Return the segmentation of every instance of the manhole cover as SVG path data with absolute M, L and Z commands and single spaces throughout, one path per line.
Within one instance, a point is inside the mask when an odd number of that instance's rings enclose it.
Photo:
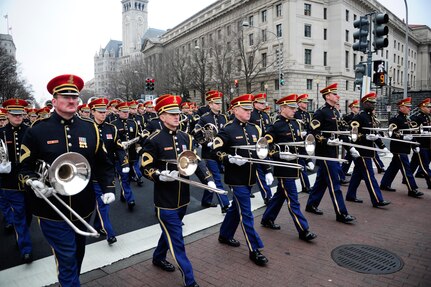
M 359 273 L 376 274 L 387 274 L 394 273 L 402 269 L 404 264 L 401 258 L 394 254 L 386 250 L 372 246 L 355 244 L 343 245 L 334 249 L 331 254 L 332 259 L 340 266 Z

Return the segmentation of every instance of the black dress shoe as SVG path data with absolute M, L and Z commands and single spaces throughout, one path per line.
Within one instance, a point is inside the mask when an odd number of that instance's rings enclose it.
M 384 173 L 386 170 L 385 168 L 381 168 L 383 169 L 378 169 L 378 174 Z
M 7 223 L 9 224 L 5 224 L 4 226 L 4 230 L 5 234 L 9 234 L 13 233 L 14 229 L 14 228 L 13 224 Z
M 420 172 L 416 173 L 415 178 L 425 178 L 425 177 L 423 173 L 418 173 Z
M 227 212 L 229 208 L 229 206 L 225 206 L 221 208 L 221 213 L 223 214 L 227 213 Z
M 305 210 L 308 212 L 313 213 L 319 215 L 323 215 L 323 211 L 314 206 L 306 206 Z
M 207 208 L 212 207 L 216 207 L 219 206 L 215 203 L 202 203 L 201 206 Z
M 363 203 L 363 200 L 361 199 L 355 198 L 351 199 L 353 198 L 346 198 L 346 202 L 347 201 L 358 203 Z
M 306 188 L 303 188 L 301 192 L 304 193 L 310 194 L 310 189 L 305 187 Z
M 228 245 L 234 247 L 238 247 L 240 246 L 240 242 L 237 240 L 233 238 L 229 239 L 227 239 L 223 237 L 219 236 L 218 240 L 219 242 L 219 243 Z
M 343 223 L 348 223 L 353 221 L 357 219 L 354 216 L 347 214 L 336 215 L 336 220 Z
M 352 176 L 352 173 L 345 173 L 345 176 Z
M 199 286 L 196 282 L 195 283 L 185 286 L 187 287 L 199 287 Z
M 275 224 L 273 220 L 262 220 L 261 223 L 262 226 L 265 227 L 275 230 L 279 230 L 281 229 L 280 225 L 276 224 Z
M 102 229 L 99 229 L 97 230 L 100 235 L 103 236 L 107 236 L 107 235 L 106 231 Z
M 343 179 L 345 180 L 340 180 L 340 184 L 343 185 L 347 185 L 350 181 L 351 180 Z
M 255 198 L 255 196 L 252 192 L 250 195 L 250 198 Z
M 384 200 L 383 201 L 376 203 L 378 204 L 373 204 L 373 207 L 379 207 L 388 205 L 392 202 Z
M 133 210 L 135 206 L 135 201 L 133 200 L 129 202 L 128 204 L 128 208 L 130 211 L 134 211 Z
M 111 245 L 117 242 L 117 240 L 115 236 L 112 236 L 108 238 L 107 241 L 109 245 Z
M 32 262 L 33 261 L 33 257 L 31 253 L 27 253 L 23 255 L 22 256 L 22 260 L 24 263 L 28 263 L 27 264 Z
M 415 189 L 413 190 L 408 192 L 408 196 L 409 196 L 417 198 L 422 197 L 420 196 L 424 195 L 424 193 L 419 191 Z
M 303 240 L 304 241 L 310 241 L 316 238 L 317 236 L 316 234 L 307 230 L 305 231 L 303 231 L 299 233 L 299 239 Z
M 386 191 L 394 192 L 397 190 L 395 189 L 394 189 L 388 186 L 380 186 L 380 189 Z
M 268 204 L 270 200 L 270 198 L 264 198 L 264 204 L 267 205 L 268 205 Z
M 125 202 L 126 201 L 125 197 L 121 194 L 120 196 L 120 200 L 121 202 Z
M 140 187 L 142 187 L 144 183 L 143 177 L 140 177 L 137 181 L 137 185 Z
M 157 260 L 153 259 L 152 261 L 153 265 L 158 267 L 165 271 L 169 272 L 173 272 L 175 271 L 175 267 L 169 262 L 166 260 Z
M 261 253 L 259 250 L 254 250 L 256 251 L 251 251 L 249 252 L 249 256 L 250 260 L 252 260 L 255 264 L 259 266 L 263 266 L 267 264 L 268 263 L 268 259 L 262 254 Z

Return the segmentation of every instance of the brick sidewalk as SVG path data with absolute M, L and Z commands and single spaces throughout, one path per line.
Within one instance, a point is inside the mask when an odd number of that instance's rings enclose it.
M 188 256 L 193 265 L 196 279 L 200 286 L 358 286 L 431 286 L 431 190 L 427 190 L 425 180 L 417 179 L 419 189 L 425 193 L 422 199 L 408 198 L 406 188 L 401 182 L 400 173 L 391 187 L 397 188 L 397 192 L 383 192 L 384 198 L 393 202 L 388 207 L 379 209 L 373 208 L 364 184 L 362 183 L 357 197 L 365 200 L 362 204 L 346 202 L 350 214 L 357 216 L 356 224 L 348 225 L 336 222 L 333 208 L 327 191 L 320 206 L 325 213 L 321 216 L 304 212 L 312 231 L 319 235 L 312 243 L 301 242 L 285 205 L 276 222 L 283 228 L 277 232 L 260 226 L 261 213 L 265 210 L 261 209 L 255 212 L 255 226 L 265 245 L 262 253 L 269 258 L 269 264 L 265 267 L 257 267 L 248 258 L 248 252 L 241 229 L 237 231 L 236 238 L 243 244 L 238 249 L 219 244 L 217 240 L 219 226 L 202 231 L 186 238 Z M 151 259 L 153 249 L 106 267 L 86 273 L 81 276 L 82 285 L 87 287 L 98 286 L 182 286 L 180 271 L 166 273 L 152 266 Z M 404 268 L 396 273 L 385 275 L 374 275 L 357 273 L 339 266 L 331 259 L 331 250 L 343 244 L 364 244 L 381 248 L 396 254 L 404 261 Z M 308 195 L 300 195 L 301 209 L 304 210 Z M 347 192 L 347 186 L 342 186 L 343 193 Z M 381 176 L 376 174 L 379 183 Z M 169 254 L 168 260 L 172 261 Z

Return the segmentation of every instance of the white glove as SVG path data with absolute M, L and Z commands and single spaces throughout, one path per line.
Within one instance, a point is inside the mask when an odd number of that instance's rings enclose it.
M 409 134 L 408 135 L 404 135 L 403 138 L 404 140 L 411 141 L 413 138 L 413 136 Z
M 366 139 L 370 141 L 374 141 L 378 139 L 380 137 L 376 134 L 367 134 L 366 137 Z
M 360 154 L 355 148 L 356 147 L 351 147 L 350 150 L 349 150 L 353 158 L 357 158 L 361 155 Z
M 307 133 L 306 131 L 302 131 L 301 134 L 302 139 L 303 138 L 306 137 Z
M 28 179 L 26 182 L 26 184 L 32 187 L 35 191 L 35 195 L 40 198 L 43 198 L 42 194 L 43 195 L 46 197 L 48 197 L 52 195 L 55 191 L 53 188 L 47 186 L 42 182 L 38 180 L 34 180 Z
M 265 174 L 265 180 L 267 185 L 269 186 L 273 183 L 274 179 L 273 175 L 271 174 L 273 173 L 269 173 Z
M 104 204 L 109 204 L 115 201 L 115 194 L 110 192 L 108 193 L 106 193 L 101 196 L 101 198 Z
M 419 153 L 420 151 L 420 147 L 416 147 L 412 150 L 416 153 Z
M 391 153 L 387 147 L 385 147 L 384 149 L 383 147 L 383 151 L 386 155 L 387 154 Z
M 212 148 L 213 144 L 212 140 L 211 142 L 207 143 L 207 147 L 210 148 Z
M 310 162 L 307 163 L 307 169 L 311 171 L 314 170 L 315 166 L 314 163 L 310 161 Z
M 217 187 L 214 181 L 209 181 L 207 184 L 208 187 L 216 189 Z M 212 190 L 207 190 L 212 193 L 214 191 Z
M 229 155 L 228 158 L 229 158 L 229 162 L 232 164 L 237 164 L 235 165 L 241 166 L 245 164 L 246 162 L 247 164 L 247 160 L 243 158 L 243 157 L 239 155 L 234 155 L 236 156 Z
M 130 172 L 130 167 L 123 167 L 122 169 L 122 173 L 126 173 L 125 174 Z
M 9 161 L 4 161 L 0 163 L 0 173 L 2 173 L 7 174 L 11 172 L 11 162 Z
M 164 170 L 162 171 L 161 172 L 159 178 L 160 181 L 168 182 L 172 181 L 176 181 L 175 180 L 176 177 L 177 179 L 179 172 L 175 170 L 174 171 Z
M 137 154 L 139 154 L 140 150 L 141 152 L 142 147 L 140 146 L 139 146 L 135 148 Z
M 286 160 L 293 160 L 297 158 L 298 157 L 290 152 L 282 152 L 279 157 L 281 158 L 279 159 Z
M 342 140 L 340 140 L 337 138 L 335 139 L 328 139 L 327 144 L 329 146 L 339 146 L 342 142 Z

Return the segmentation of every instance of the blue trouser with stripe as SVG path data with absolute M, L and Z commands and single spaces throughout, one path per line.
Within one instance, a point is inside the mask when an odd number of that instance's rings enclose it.
M 97 230 L 101 229 L 106 232 L 108 238 L 116 235 L 111 223 L 109 216 L 110 205 L 106 204 L 102 201 L 101 197 L 103 194 L 99 183 L 93 182 L 93 188 L 96 195 L 96 215 L 94 219 L 94 228 Z
M 208 169 L 211 173 L 212 175 L 217 188 L 224 190 L 224 187 L 221 179 L 220 170 L 220 166 L 221 164 L 214 160 L 208 159 L 206 159 L 205 161 Z M 213 195 L 214 193 L 207 190 L 205 190 L 202 197 L 202 202 L 201 200 L 202 205 L 210 204 L 212 203 Z M 227 195 L 223 195 L 216 193 L 217 198 L 222 208 L 228 206 L 229 206 L 229 200 Z
M 307 231 L 309 228 L 308 222 L 302 213 L 300 209 L 300 204 L 298 198 L 298 194 L 294 178 L 278 178 L 278 183 L 277 190 L 270 201 L 262 217 L 262 221 L 270 220 L 275 221 L 286 199 L 289 212 L 294 222 L 296 228 L 298 232 Z
M 424 176 L 426 180 L 429 189 L 430 187 L 431 189 L 431 171 L 430 169 L 431 149 L 421 148 L 419 154 L 415 153 L 413 155 L 410 164 L 411 170 L 413 174 L 419 166 L 419 168 L 418 173 L 422 173 Z
M 398 154 L 394 153 L 392 160 L 385 173 L 381 181 L 380 185 L 386 187 L 390 187 L 397 174 L 400 169 L 404 179 L 408 179 L 406 180 L 408 191 L 411 191 L 418 188 L 412 173 L 409 162 L 408 155 L 406 154 Z
M 80 286 L 79 276 L 85 252 L 85 247 L 86 237 L 78 234 L 64 221 L 56 221 L 39 218 L 39 225 L 44 236 L 53 250 L 57 265 L 58 271 L 58 279 L 61 286 Z M 86 230 L 83 224 L 79 221 L 72 222 L 81 230 Z M 85 220 L 89 221 L 90 217 Z
M 333 203 L 334 209 L 337 215 L 341 215 L 342 214 L 347 215 L 348 213 L 347 209 L 345 205 L 341 189 L 340 188 L 340 183 L 339 178 L 341 166 L 338 162 L 332 161 L 317 160 L 315 164 L 319 167 L 318 169 L 315 183 L 311 191 L 309 198 L 307 202 L 307 206 L 311 206 L 318 207 L 320 203 L 327 188 L 328 188 L 331 199 Z
M 5 224 L 9 224 L 13 225 L 13 214 L 12 209 L 9 203 L 6 199 L 3 193 L 3 190 L 0 190 L 0 210 L 3 215 L 3 216 L 5 223 Z
M 162 230 L 162 234 L 158 242 L 158 244 L 153 254 L 153 260 L 166 260 L 167 251 L 170 250 L 171 254 L 183 277 L 184 285 L 190 285 L 196 282 L 195 281 L 192 266 L 186 254 L 184 240 L 182 230 L 182 220 L 184 217 L 187 210 L 187 205 L 177 209 L 166 209 L 156 208 L 156 213 Z
M 354 160 L 355 164 L 351 179 L 346 196 L 346 199 L 355 199 L 356 197 L 357 189 L 362 179 L 365 181 L 366 186 L 369 193 L 372 204 L 375 205 L 378 203 L 383 201 L 383 197 L 380 188 L 376 179 L 375 178 L 373 168 L 372 158 L 367 158 L 359 157 Z
M 133 192 L 130 185 L 129 178 L 129 173 L 123 173 L 122 171 L 122 167 L 120 163 L 121 162 L 116 161 L 115 165 L 117 174 L 119 175 L 119 180 L 121 189 L 121 193 L 122 195 L 125 199 L 127 203 L 131 203 L 130 202 L 135 200 Z
M 220 236 L 227 239 L 232 239 L 234 235 L 239 224 L 240 224 L 246 239 L 247 245 L 250 251 L 253 251 L 264 247 L 263 243 L 260 238 L 254 227 L 254 219 L 253 214 L 251 210 L 251 203 L 250 198 L 251 186 L 232 186 L 233 194 L 233 198 L 232 203 L 227 212 L 223 222 L 220 229 Z
M 0 193 L 2 198 L 5 200 L 6 204 L 11 208 L 12 214 L 12 222 L 14 226 L 15 230 L 16 238 L 19 249 L 21 255 L 32 253 L 32 243 L 29 229 L 26 220 L 25 192 L 25 191 L 16 190 L 10 189 L 1 189 Z
M 303 158 L 299 158 L 298 161 L 298 163 L 302 165 L 305 168 L 301 171 L 300 172 L 300 181 L 301 183 L 302 189 L 310 189 L 310 183 L 307 172 L 306 160 Z
M 269 187 L 266 183 L 265 174 L 267 173 L 264 169 L 262 165 L 258 164 L 257 163 L 256 173 L 257 177 L 257 181 L 259 189 L 261 193 L 263 199 L 270 199 L 272 196 L 272 192 L 270 186 Z

